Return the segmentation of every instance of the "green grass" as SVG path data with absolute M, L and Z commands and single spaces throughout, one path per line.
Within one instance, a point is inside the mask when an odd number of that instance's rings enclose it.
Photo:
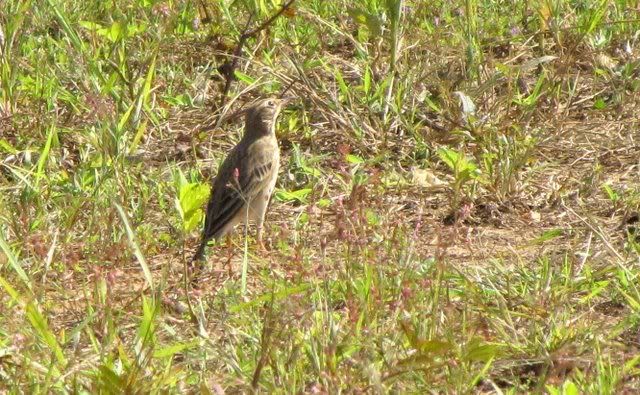
M 5 0 L 0 15 L 0 360 L 0 393 L 124 392 L 433 393 L 615 393 L 640 391 L 639 349 L 640 305 L 638 215 L 639 65 L 637 2 L 622 0 L 467 1 L 463 2 L 393 0 L 339 1 L 297 0 L 291 9 L 245 43 L 228 96 L 222 101 L 224 80 L 219 67 L 229 60 L 243 31 L 254 28 L 279 10 L 279 1 L 255 0 L 187 2 L 124 0 L 116 2 L 30 1 Z M 232 247 L 212 246 L 198 289 L 184 286 L 183 271 L 197 244 L 210 182 L 227 150 L 239 139 L 243 125 L 230 115 L 257 97 L 283 93 L 296 99 L 279 119 L 282 169 L 266 224 L 270 254 L 259 253 L 250 230 L 247 249 L 243 230 L 237 230 Z

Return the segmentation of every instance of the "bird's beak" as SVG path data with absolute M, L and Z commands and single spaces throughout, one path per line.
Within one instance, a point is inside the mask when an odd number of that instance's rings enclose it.
M 289 104 L 294 100 L 292 97 L 286 97 L 279 99 L 280 101 L 280 108 L 284 108 L 285 107 Z

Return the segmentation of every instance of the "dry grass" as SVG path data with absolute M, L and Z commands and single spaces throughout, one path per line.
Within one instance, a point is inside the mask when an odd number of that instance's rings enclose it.
M 446 2 L 294 1 L 294 8 L 246 43 L 227 99 L 220 98 L 226 81 L 220 67 L 229 61 L 251 10 L 255 27 L 278 9 L 251 1 L 206 3 L 212 23 L 207 25 L 200 4 L 125 2 L 119 8 L 100 3 L 49 2 L 42 8 L 9 0 L 6 11 L 0 11 L 0 83 L 0 247 L 0 392 L 241 392 L 332 393 L 345 392 L 610 393 L 638 391 L 638 236 L 640 115 L 636 10 L 624 1 L 541 2 L 521 4 L 471 0 L 461 9 Z M 224 154 L 240 137 L 241 124 L 233 114 L 257 96 L 284 94 L 298 98 L 283 114 L 279 127 L 283 169 L 267 220 L 269 254 L 258 254 L 250 237 L 247 250 L 240 230 L 231 249 L 213 245 L 198 288 L 184 287 L 182 269 L 197 244 L 197 185 L 208 183 Z M 241 267 L 248 263 L 247 292 L 241 292 Z

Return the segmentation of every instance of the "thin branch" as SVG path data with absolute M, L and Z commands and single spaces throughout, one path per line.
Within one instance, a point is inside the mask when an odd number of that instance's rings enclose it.
M 296 0 L 290 0 L 282 5 L 281 9 L 276 13 L 265 21 L 259 26 L 255 29 L 248 33 L 246 38 L 250 38 L 255 36 L 274 22 L 276 18 L 277 18 L 285 12 Z
M 283 4 L 279 11 L 267 19 L 254 29 L 248 30 L 253 19 L 253 15 L 250 16 L 239 39 L 238 44 L 233 53 L 232 60 L 221 65 L 218 70 L 225 76 L 225 83 L 219 108 L 223 108 L 226 102 L 228 94 L 232 83 L 235 79 L 235 71 L 242 52 L 243 47 L 247 40 L 254 37 L 269 26 L 290 7 L 297 0 L 289 0 L 284 4 Z
M 292 79 L 291 82 L 288 83 L 279 96 L 280 98 L 284 97 L 289 90 L 297 83 L 300 83 L 301 81 L 300 79 L 296 78 L 294 79 Z
M 226 99 L 232 83 L 235 78 L 235 70 L 243 48 L 245 42 L 248 37 L 246 33 L 253 19 L 253 15 L 254 14 L 250 15 L 241 35 L 238 44 L 233 53 L 232 57 L 231 62 L 228 61 L 226 62 L 218 68 L 219 72 L 225 76 L 225 84 L 219 108 L 223 108 L 226 102 Z

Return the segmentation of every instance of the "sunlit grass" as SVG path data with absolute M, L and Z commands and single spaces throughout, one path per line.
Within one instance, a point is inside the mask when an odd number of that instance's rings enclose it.
M 222 101 L 225 73 L 241 34 L 260 25 L 281 6 L 273 1 L 162 2 L 148 1 L 91 2 L 5 0 L 0 16 L 0 390 L 12 392 L 287 392 L 463 393 L 482 392 L 614 393 L 638 391 L 637 335 L 640 321 L 637 154 L 638 128 L 638 8 L 625 1 L 462 2 L 301 0 L 244 44 L 227 97 Z M 282 169 L 267 221 L 268 255 L 257 252 L 252 233 L 238 229 L 230 247 L 214 246 L 196 287 L 181 277 L 197 243 L 210 181 L 227 150 L 240 138 L 242 124 L 233 113 L 256 97 L 285 92 L 296 99 L 283 113 L 277 134 L 282 148 Z

